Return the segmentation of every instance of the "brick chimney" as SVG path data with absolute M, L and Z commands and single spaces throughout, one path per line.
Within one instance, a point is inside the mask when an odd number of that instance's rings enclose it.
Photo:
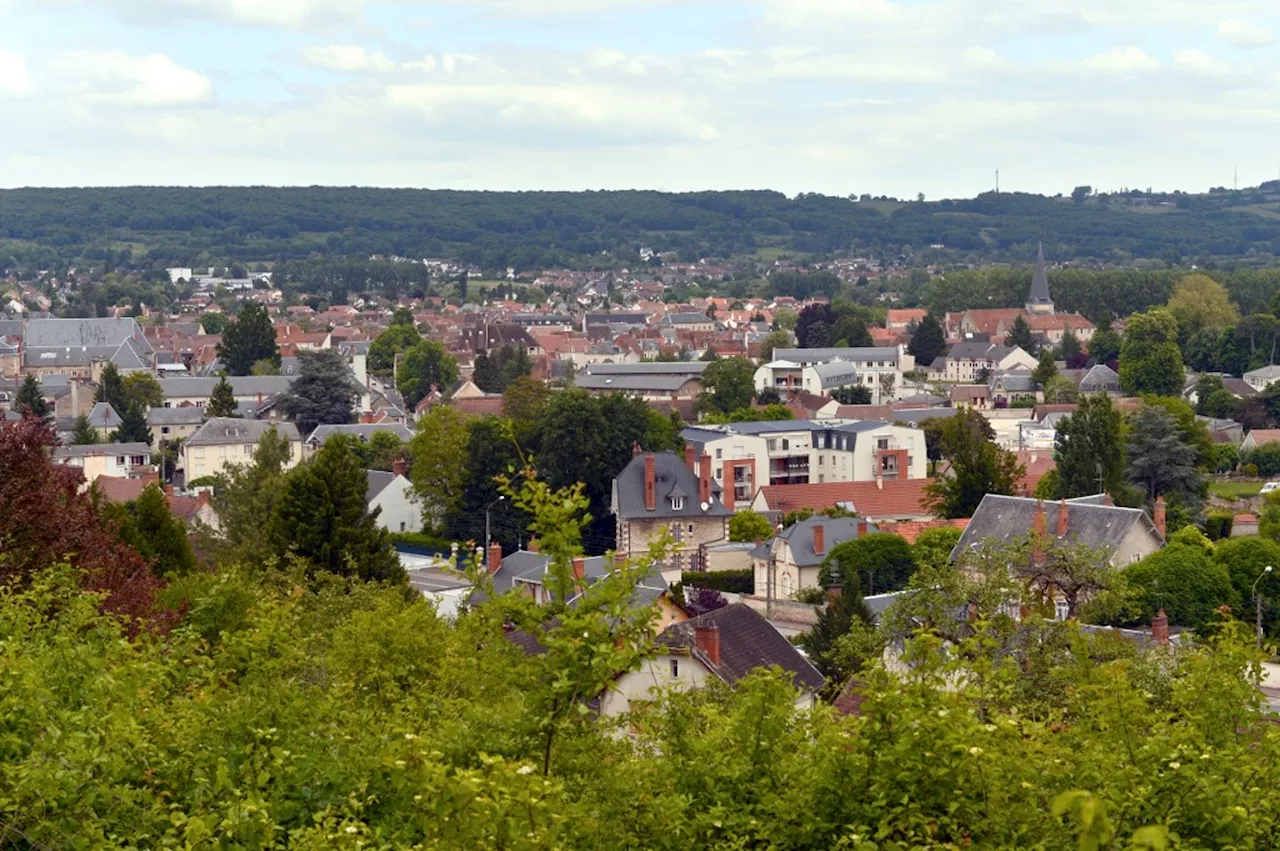
M 1110 507 L 1114 506 L 1114 502 L 1110 494 L 1104 492 L 1102 496 L 1102 501 L 1104 505 Z
M 696 448 L 690 443 L 686 443 L 685 448 L 685 462 L 691 472 L 697 474 L 696 459 Z
M 644 490 L 645 510 L 652 511 L 656 510 L 656 484 L 655 469 L 656 461 L 653 453 L 646 453 L 644 457 Z
M 834 604 L 841 597 L 842 591 L 842 584 L 838 583 L 835 583 L 827 587 L 826 594 L 827 604 L 830 605 Z
M 1151 628 L 1153 638 L 1158 645 L 1163 646 L 1168 645 L 1169 641 L 1169 620 L 1163 608 L 1161 608 L 1156 616 L 1152 619 Z
M 1046 534 L 1047 524 L 1047 519 L 1045 506 L 1043 500 L 1037 500 L 1033 520 L 1033 532 L 1038 535 L 1042 536 Z
M 198 494 L 198 500 L 201 505 L 206 506 L 211 505 L 211 497 L 209 489 L 201 489 Z
M 875 480 L 877 488 L 883 490 L 883 471 L 880 457 L 878 456 L 874 459 L 875 469 Z
M 868 533 L 868 521 L 864 518 L 861 517 L 857 518 L 855 523 L 856 537 L 859 538 L 865 537 Z
M 402 457 L 397 457 L 392 464 L 392 472 L 397 476 L 402 476 L 406 475 L 407 469 L 407 461 Z
M 535 537 L 530 539 L 526 551 L 535 554 L 540 552 L 540 546 L 538 541 Z
M 503 558 L 503 553 L 501 544 L 495 542 L 490 544 L 487 556 L 487 567 L 490 575 L 496 574 L 501 567 Z
M 170 497 L 174 496 L 175 492 L 174 486 L 171 484 L 165 484 L 163 487 L 163 491 L 166 497 Z
M 701 503 L 711 504 L 711 458 L 709 454 L 704 453 L 701 458 L 699 469 L 699 498 Z
M 627 553 L 623 552 L 615 552 L 614 559 L 615 566 L 619 568 L 624 567 L 628 561 L 629 557 Z
M 1166 534 L 1166 506 L 1164 498 L 1161 494 L 1156 499 L 1153 512 L 1153 522 L 1156 528 L 1163 538 Z
M 1067 504 L 1064 497 L 1060 502 L 1058 509 L 1057 530 L 1057 535 L 1064 538 L 1067 533 L 1069 521 L 1069 513 Z
M 823 524 L 815 524 L 812 531 L 813 546 L 814 552 L 818 555 L 824 555 L 825 551 L 825 532 Z
M 585 577 L 585 557 L 574 557 L 571 562 L 573 578 L 577 582 L 581 582 Z
M 719 626 L 714 625 L 695 627 L 695 645 L 715 666 L 719 666 L 721 662 Z

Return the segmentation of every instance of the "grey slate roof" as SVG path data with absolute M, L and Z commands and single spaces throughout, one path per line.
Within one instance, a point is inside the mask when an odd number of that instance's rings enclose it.
M 88 415 L 89 424 L 95 428 L 118 428 L 122 422 L 122 418 L 111 405 L 105 402 L 97 402 Z
M 185 425 L 199 424 L 204 418 L 204 412 L 203 408 L 192 405 L 169 408 L 153 408 L 148 410 L 146 418 L 148 426 Z
M 366 471 L 367 479 L 367 485 L 366 502 L 373 500 L 395 481 L 398 477 L 395 473 L 376 470 Z
M 857 523 L 862 522 L 857 518 L 833 518 L 818 516 L 795 523 L 777 536 L 789 544 L 793 561 L 797 566 L 806 567 L 818 566 L 824 561 L 834 547 L 842 543 L 857 539 Z M 813 543 L 813 528 L 822 525 L 824 532 L 824 554 L 815 553 Z M 875 526 L 868 524 L 867 534 L 879 531 Z
M 699 480 L 682 458 L 670 452 L 654 453 L 656 504 L 655 511 L 648 511 L 645 506 L 645 454 L 634 456 L 613 481 L 613 510 L 621 519 L 656 518 L 677 518 L 726 517 L 732 514 L 718 498 L 719 488 L 712 479 L 712 497 L 708 509 L 704 512 L 697 497 L 699 493 Z M 680 510 L 673 509 L 669 494 L 677 488 L 689 496 Z
M 664 315 L 659 323 L 666 326 L 701 324 L 715 321 L 704 314 L 693 312 L 688 313 L 677 313 Z
M 737 603 L 668 627 L 656 639 L 661 646 L 687 648 L 729 685 L 733 685 L 755 670 L 776 665 L 790 674 L 795 686 L 815 691 L 823 686 L 825 679 L 805 657 L 762 616 L 745 604 Z M 696 628 L 714 626 L 719 629 L 720 663 L 716 665 L 696 648 Z
M 946 357 L 949 361 L 961 360 L 987 360 L 997 362 L 1004 359 L 1009 353 L 1013 351 L 1013 347 L 987 342 L 963 342 L 952 345 Z
M 1117 392 L 1121 389 L 1117 373 L 1104 364 L 1098 364 L 1091 368 L 1080 378 L 1079 389 L 1083 392 Z
M 1043 245 L 1040 243 L 1028 304 L 1033 305 L 1052 305 L 1052 300 L 1050 294 Z
M 897 347 L 836 347 L 832 348 L 782 348 L 774 349 L 773 359 L 801 363 L 820 363 L 838 360 L 857 362 L 869 361 L 892 362 L 896 364 L 899 354 Z
M 152 451 L 147 444 L 139 442 L 131 443 L 113 443 L 86 445 L 75 445 L 58 447 L 53 450 L 53 457 L 57 459 L 64 459 L 76 457 L 82 458 L 91 456 L 124 455 L 133 456 L 142 455 L 149 459 Z
M 407 442 L 412 439 L 413 433 L 410 429 L 400 423 L 381 423 L 377 424 L 328 424 L 318 426 L 307 438 L 307 444 L 322 445 L 334 434 L 346 434 L 366 442 L 372 438 L 374 434 L 381 432 L 388 432 L 393 434 L 402 442 Z
M 1144 526 L 1160 537 L 1151 521 L 1141 509 L 1106 506 L 1100 495 L 1067 501 L 1068 511 L 1066 537 L 1068 541 L 1095 549 L 1114 551 L 1136 525 Z M 983 499 L 952 553 L 953 560 L 967 548 L 991 539 L 1000 542 L 1026 537 L 1033 528 L 1038 499 L 988 494 Z M 1046 532 L 1057 537 L 1062 537 L 1058 524 L 1059 505 L 1053 502 L 1045 502 Z
M 25 332 L 25 343 L 28 348 L 57 347 L 107 347 L 116 348 L 127 340 L 132 341 L 138 352 L 149 355 L 153 351 L 134 318 L 93 318 L 89 319 L 35 319 L 27 322 Z
M 821 389 L 825 390 L 833 388 L 839 388 L 858 382 L 858 373 L 850 363 L 842 361 L 834 361 L 825 363 L 815 364 L 812 368 L 819 380 Z
M 185 441 L 184 446 L 189 447 L 193 446 L 256 443 L 268 431 L 274 427 L 280 436 L 290 442 L 301 441 L 296 425 L 290 422 L 278 422 L 233 418 L 214 417 L 210 419 L 199 428 Z
M 586 365 L 584 372 L 596 375 L 672 375 L 701 376 L 710 362 L 695 361 L 683 362 L 671 362 L 609 363 L 595 363 Z
M 674 393 L 696 377 L 684 375 L 609 375 L 581 373 L 575 377 L 575 386 L 587 390 L 605 390 L 663 392 Z
M 264 397 L 283 393 L 288 391 L 294 379 L 290 376 L 228 376 L 227 380 L 231 384 L 234 396 L 255 396 L 261 393 Z M 165 397 L 170 398 L 208 398 L 219 381 L 219 377 L 199 377 L 181 376 L 158 379 Z

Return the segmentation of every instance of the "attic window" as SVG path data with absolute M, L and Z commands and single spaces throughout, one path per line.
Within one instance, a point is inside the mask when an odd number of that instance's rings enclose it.
M 671 499 L 672 509 L 675 511 L 683 510 L 684 506 L 684 496 L 673 496 Z

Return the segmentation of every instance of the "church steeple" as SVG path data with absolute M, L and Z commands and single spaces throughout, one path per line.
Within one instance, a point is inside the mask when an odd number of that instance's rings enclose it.
M 1034 273 L 1029 299 L 1025 307 L 1029 314 L 1051 315 L 1055 312 L 1049 289 L 1046 264 L 1042 242 L 1039 247 L 1037 261 Z

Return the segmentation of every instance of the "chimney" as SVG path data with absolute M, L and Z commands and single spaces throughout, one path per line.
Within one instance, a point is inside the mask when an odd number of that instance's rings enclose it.
M 826 593 L 827 605 L 833 605 L 838 601 L 842 593 L 842 584 L 838 583 L 835 583 L 827 587 Z
M 496 574 L 501 567 L 502 563 L 503 555 L 501 544 L 495 542 L 490 544 L 488 551 L 487 561 L 488 573 L 491 575 Z
M 1159 495 L 1155 502 L 1153 514 L 1153 521 L 1156 528 L 1162 537 L 1166 537 L 1166 507 L 1163 495 Z
M 859 538 L 865 537 L 868 533 L 868 523 L 865 518 L 860 517 L 857 518 L 855 527 L 856 531 L 856 537 Z
M 574 557 L 571 563 L 574 586 L 577 592 L 585 591 L 585 558 L 581 557 Z
M 629 558 L 627 554 L 623 552 L 615 552 L 614 557 L 614 562 L 616 567 L 620 568 L 625 566 Z
M 646 453 L 644 459 L 644 490 L 645 510 L 652 511 L 656 510 L 656 491 L 655 468 L 655 457 L 653 453 Z
M 701 458 L 699 474 L 699 498 L 701 503 L 710 504 L 712 491 L 711 484 L 711 458 L 709 454 L 704 453 Z
M 538 541 L 535 537 L 530 539 L 529 543 L 527 545 L 527 552 L 538 554 L 540 551 L 540 546 Z
M 1114 506 L 1114 502 L 1110 494 L 1104 492 L 1102 496 L 1102 500 L 1103 504 L 1109 507 Z
M 407 461 L 402 457 L 396 457 L 392 464 L 392 471 L 395 476 L 405 476 L 407 471 Z
M 875 482 L 878 489 L 883 490 L 883 472 L 881 459 L 877 456 L 874 461 L 875 465 Z
M 198 501 L 203 506 L 207 506 L 211 504 L 211 499 L 210 490 L 206 489 L 201 489 L 198 494 Z
M 695 457 L 696 451 L 694 446 L 690 443 L 686 443 L 685 450 L 685 462 L 691 472 L 697 474 L 696 460 Z
M 816 524 L 813 528 L 812 535 L 814 552 L 818 555 L 824 555 L 825 551 L 825 532 L 823 524 Z
M 713 625 L 708 626 L 695 626 L 695 645 L 710 661 L 714 665 L 718 667 L 721 662 L 719 626 Z
M 263 394 L 258 392 L 257 397 L 257 405 L 259 410 L 263 404 Z
M 641 453 L 641 447 L 638 441 L 633 442 L 633 457 L 638 457 Z
M 1058 509 L 1057 534 L 1060 537 L 1065 537 L 1068 530 L 1069 516 L 1068 507 L 1064 497 L 1060 502 Z
M 1169 642 L 1169 620 L 1163 608 L 1161 608 L 1158 613 L 1152 620 L 1151 625 L 1152 636 L 1158 646 L 1166 646 Z
M 1033 525 L 1032 529 L 1035 534 L 1042 536 L 1046 534 L 1047 524 L 1046 510 L 1042 499 L 1037 499 L 1033 519 Z

